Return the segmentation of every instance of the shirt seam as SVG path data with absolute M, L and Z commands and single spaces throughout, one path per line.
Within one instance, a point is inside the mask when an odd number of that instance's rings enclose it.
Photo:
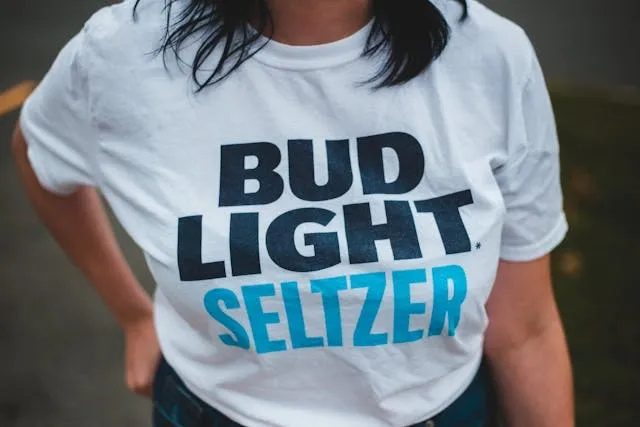
M 533 78 L 535 59 L 535 51 L 533 46 L 529 40 L 527 43 L 529 49 L 527 70 L 522 79 L 518 84 L 518 88 L 517 97 L 515 101 L 515 105 L 521 108 L 524 100 L 524 95 Z M 502 165 L 501 165 L 495 169 L 495 175 L 496 177 L 508 175 L 511 170 L 518 167 L 514 162 L 512 162 L 510 149 L 513 143 L 507 138 L 506 145 L 507 150 L 506 154 L 506 158 Z M 525 143 L 526 153 L 531 153 L 530 140 Z M 526 114 L 522 111 L 523 116 Z
M 94 184 L 98 190 L 102 191 L 104 184 L 104 177 L 102 172 L 100 159 L 102 155 L 100 140 L 101 140 L 98 126 L 96 124 L 93 101 L 95 100 L 92 89 L 94 80 L 92 74 L 94 62 L 90 56 L 91 50 L 88 42 L 89 34 L 89 28 L 87 23 L 83 29 L 83 38 L 81 51 L 85 57 L 84 71 L 86 82 L 86 95 L 85 99 L 88 122 L 89 144 L 90 155 L 88 160 L 91 165 L 91 172 Z
M 262 59 L 256 55 L 252 56 L 249 60 L 252 60 L 270 68 L 295 72 L 310 72 L 333 69 L 348 65 L 366 57 L 361 53 L 356 56 L 347 60 L 310 67 L 302 67 L 291 64 L 287 65 L 283 63 L 274 62 Z

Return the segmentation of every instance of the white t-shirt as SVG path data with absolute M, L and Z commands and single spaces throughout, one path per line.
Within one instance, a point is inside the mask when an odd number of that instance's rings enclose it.
M 164 356 L 195 394 L 236 421 L 250 427 L 297 426 L 374 427 L 411 425 L 440 412 L 461 394 L 472 380 L 481 360 L 487 318 L 484 307 L 493 284 L 499 259 L 524 262 L 548 254 L 563 238 L 567 229 L 559 180 L 558 144 L 551 104 L 536 54 L 522 29 L 471 0 L 469 20 L 459 24 L 460 6 L 455 1 L 436 0 L 452 27 L 452 38 L 445 52 L 427 72 L 403 86 L 376 90 L 361 84 L 376 72 L 380 60 L 361 57 L 369 26 L 341 41 L 320 46 L 294 47 L 272 42 L 223 82 L 196 95 L 188 67 L 152 54 L 163 34 L 165 19 L 162 0 L 144 0 L 134 23 L 131 1 L 100 10 L 63 50 L 22 111 L 21 121 L 31 163 L 42 185 L 54 193 L 67 194 L 82 184 L 99 188 L 130 235 L 143 250 L 157 285 L 155 300 L 157 330 Z M 186 44 L 182 56 L 188 61 L 198 45 Z

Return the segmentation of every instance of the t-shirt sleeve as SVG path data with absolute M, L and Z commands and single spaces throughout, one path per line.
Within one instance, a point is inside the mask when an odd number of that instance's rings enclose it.
M 20 118 L 20 127 L 27 143 L 27 154 L 32 167 L 39 181 L 44 188 L 56 194 L 65 195 L 72 194 L 79 186 L 96 186 L 95 173 L 95 143 L 91 123 L 88 88 L 88 66 L 85 59 L 84 42 L 84 34 L 81 32 L 68 42 L 58 55 L 53 64 L 41 82 L 24 104 Z
M 510 121 L 508 159 L 506 164 L 497 176 L 506 206 L 506 217 L 503 225 L 500 258 L 510 261 L 530 261 L 541 257 L 552 251 L 565 237 L 568 227 L 563 208 L 563 198 L 560 180 L 559 146 L 555 119 L 549 94 L 541 68 L 537 58 L 534 53 L 529 75 L 519 96 Z

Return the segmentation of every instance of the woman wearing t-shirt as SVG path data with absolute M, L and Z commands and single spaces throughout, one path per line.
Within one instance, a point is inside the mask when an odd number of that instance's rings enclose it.
M 32 203 L 59 243 L 94 285 L 126 334 L 126 379 L 131 390 L 153 395 L 155 426 L 340 427 L 426 426 L 472 427 L 490 426 L 495 397 L 507 427 L 573 427 L 571 372 L 563 330 L 552 292 L 548 253 L 562 241 L 567 229 L 560 186 L 558 144 L 550 101 L 534 50 L 522 30 L 475 1 L 457 0 L 167 0 L 132 0 L 98 11 L 62 51 L 44 79 L 25 105 L 14 138 L 15 159 Z M 127 231 L 142 249 L 157 285 L 153 304 L 134 277 L 117 246 L 96 190 L 102 193 Z

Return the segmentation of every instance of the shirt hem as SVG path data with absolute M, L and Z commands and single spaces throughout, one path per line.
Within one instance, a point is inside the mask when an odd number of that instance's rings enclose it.
M 51 177 L 45 162 L 40 154 L 41 148 L 37 142 L 38 138 L 30 131 L 29 125 L 25 125 L 25 118 L 24 107 L 19 119 L 19 125 L 26 144 L 26 155 L 32 170 L 39 183 L 44 189 L 53 194 L 60 196 L 70 196 L 74 191 L 66 191 L 60 188 L 55 181 Z M 28 124 L 28 117 L 26 121 Z
M 247 427 L 281 427 L 283 426 L 265 422 L 260 422 L 248 417 L 246 417 L 237 411 L 222 403 L 213 401 L 209 397 L 195 391 L 199 389 L 182 377 L 181 378 L 187 388 L 205 403 L 233 421 Z M 439 414 L 460 398 L 473 382 L 482 363 L 482 351 L 479 356 L 476 356 L 473 366 L 472 373 L 453 394 L 434 409 L 423 415 L 413 420 L 401 424 L 401 426 L 410 425 L 430 420 Z
M 446 400 L 439 406 L 428 414 L 423 416 L 416 420 L 409 422 L 409 425 L 431 420 L 431 419 L 439 414 L 447 408 L 463 395 L 466 390 L 470 387 L 474 380 L 482 363 L 483 353 L 481 352 L 479 356 L 477 356 L 474 365 L 473 373 L 454 394 L 452 394 L 450 398 Z
M 521 262 L 532 261 L 548 254 L 560 244 L 564 239 L 568 230 L 568 223 L 564 213 L 559 217 L 551 231 L 540 240 L 534 244 L 522 247 L 516 247 L 502 246 L 500 253 L 500 258 L 506 261 Z

